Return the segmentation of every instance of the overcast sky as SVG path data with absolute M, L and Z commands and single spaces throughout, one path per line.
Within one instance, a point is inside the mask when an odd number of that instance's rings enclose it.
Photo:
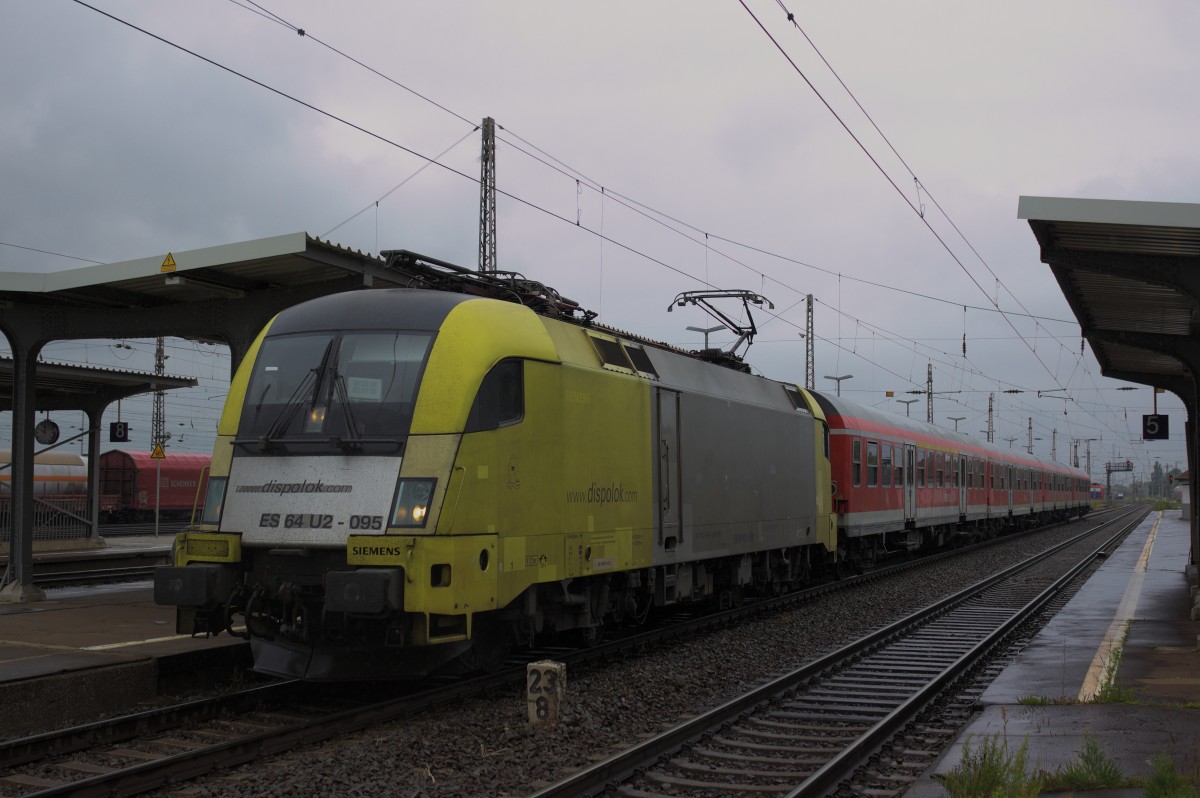
M 1016 206 L 1020 195 L 1200 202 L 1199 6 L 1189 2 L 1033 1 L 786 4 L 799 28 L 773 0 L 737 2 L 268 2 L 259 7 L 237 0 L 159 3 L 95 0 L 101 10 L 325 112 L 315 111 L 70 0 L 7 0 L 0 16 L 0 273 L 75 268 L 302 231 L 370 252 L 400 247 L 474 267 L 478 248 L 479 119 L 497 119 L 498 264 L 556 287 L 613 326 L 693 348 L 703 339 L 685 327 L 716 324 L 693 307 L 664 312 L 677 292 L 712 287 L 758 291 L 776 305 L 773 313 L 755 312 L 760 334 L 746 357 L 757 371 L 773 378 L 804 381 L 804 294 L 816 296 L 816 387 L 832 391 L 839 375 L 844 396 L 900 414 L 933 363 L 936 423 L 983 437 L 989 392 L 996 395 L 996 441 L 1024 448 L 1031 417 L 1036 453 L 1066 461 L 1070 438 L 1092 439 L 1093 474 L 1107 458 L 1184 466 L 1182 405 L 1172 394 L 1159 395 L 1159 411 L 1172 415 L 1173 441 L 1140 443 L 1141 414 L 1152 412 L 1152 392 L 1103 378 L 1089 350 L 1080 358 L 1080 331 Z M 222 389 L 221 354 L 180 341 L 167 371 L 202 378 L 202 389 L 168 403 L 168 430 L 185 424 L 197 449 L 209 445 Z M 150 345 L 109 343 L 52 345 L 46 357 L 151 368 Z M 886 137 L 884 141 L 811 46 L 810 39 Z M 924 396 L 910 410 L 924 417 Z

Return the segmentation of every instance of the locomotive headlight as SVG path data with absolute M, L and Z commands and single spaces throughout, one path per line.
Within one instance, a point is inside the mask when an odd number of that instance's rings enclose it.
M 432 497 L 436 479 L 419 479 L 403 478 L 398 481 L 397 490 L 390 525 L 394 527 L 423 527 L 426 523 L 430 501 Z

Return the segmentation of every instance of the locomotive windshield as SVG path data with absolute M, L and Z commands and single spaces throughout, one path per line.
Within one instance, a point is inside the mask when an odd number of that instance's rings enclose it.
M 284 335 L 266 338 L 256 359 L 248 387 L 238 433 L 238 444 L 254 444 L 263 452 L 281 448 L 298 453 L 321 453 L 369 450 L 374 453 L 396 451 L 407 437 L 422 368 L 432 339 L 431 333 L 365 331 L 357 332 Z

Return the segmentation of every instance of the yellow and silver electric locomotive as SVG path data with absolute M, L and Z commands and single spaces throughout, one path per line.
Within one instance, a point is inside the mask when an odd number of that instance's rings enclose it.
M 281 312 L 259 336 L 235 375 L 219 426 L 207 498 L 199 527 L 178 536 L 174 563 L 155 574 L 155 600 L 178 607 L 179 632 L 233 632 L 250 637 L 256 670 L 310 679 L 398 677 L 447 668 L 494 667 L 512 644 L 527 644 L 542 633 L 574 630 L 594 637 L 604 624 L 640 619 L 653 607 L 698 599 L 733 600 L 743 590 L 771 591 L 803 578 L 836 548 L 836 530 L 830 508 L 828 434 L 821 410 L 806 391 L 709 363 L 680 351 L 498 299 L 429 288 L 359 290 L 313 300 Z

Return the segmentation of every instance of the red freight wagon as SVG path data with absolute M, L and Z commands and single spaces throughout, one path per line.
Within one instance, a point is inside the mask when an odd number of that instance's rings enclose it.
M 99 459 L 99 487 L 101 511 L 107 520 L 126 521 L 145 521 L 153 518 L 157 499 L 160 516 L 186 518 L 191 514 L 193 507 L 202 504 L 207 480 L 207 470 L 211 461 L 211 455 L 190 453 L 169 453 L 164 459 L 156 461 L 149 452 L 113 450 L 102 454 Z M 155 475 L 160 477 L 160 486 L 156 492 Z

